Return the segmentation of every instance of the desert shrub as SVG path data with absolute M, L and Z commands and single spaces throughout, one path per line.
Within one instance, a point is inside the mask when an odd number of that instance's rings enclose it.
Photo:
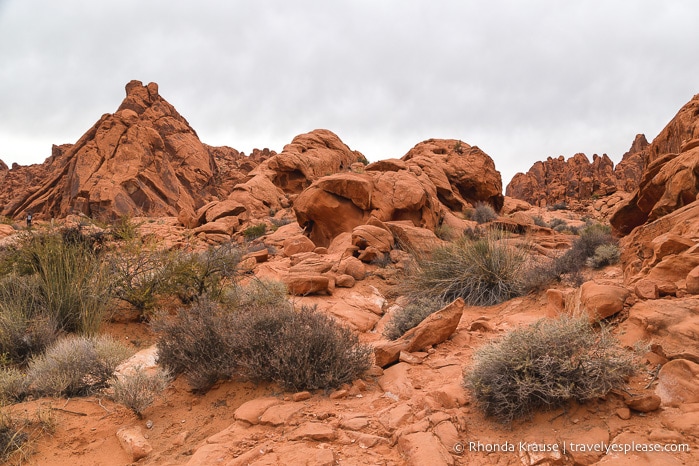
M 130 409 L 141 419 L 143 411 L 153 404 L 157 396 L 163 392 L 171 380 L 169 374 L 165 371 L 161 369 L 157 369 L 152 372 L 148 372 L 140 367 L 135 367 L 133 372 L 116 377 L 110 380 L 109 384 L 113 391 L 112 399 L 118 403 L 122 404 Z
M 406 306 L 395 313 L 386 325 L 383 335 L 390 340 L 395 340 L 399 338 L 409 330 L 417 326 L 426 318 L 443 307 L 443 303 L 439 300 L 418 297 L 411 300 Z
M 435 229 L 435 235 L 439 238 L 445 241 L 449 241 L 453 240 L 455 236 L 455 232 L 453 228 L 446 224 L 439 224 Z
M 27 377 L 30 389 L 33 394 L 40 396 L 69 396 L 84 395 L 104 387 L 118 365 L 131 355 L 131 350 L 108 336 L 98 336 L 90 337 L 71 335 L 57 341 L 45 353 L 32 359 L 29 364 L 27 372 Z
M 479 224 L 481 224 L 495 220 L 497 218 L 497 214 L 491 205 L 481 202 L 477 202 L 473 210 L 470 214 L 470 219 L 477 222 Z
M 140 235 L 138 229 L 140 224 L 135 223 L 129 214 L 115 220 L 111 225 L 109 229 L 109 233 L 115 240 L 122 241 L 133 241 L 139 239 Z
M 544 227 L 548 228 L 549 226 L 549 224 L 540 216 L 533 216 L 532 219 L 533 217 L 534 224 L 540 227 Z
M 549 210 L 557 211 L 558 210 L 568 210 L 568 207 L 566 202 L 559 202 L 550 206 Z
M 3 463 L 8 462 L 12 459 L 18 459 L 17 463 L 21 465 L 28 456 L 28 452 L 24 451 L 24 447 L 29 440 L 29 436 L 22 428 L 16 420 L 6 413 L 0 414 L 0 459 Z
M 0 404 L 4 405 L 19 401 L 24 398 L 27 392 L 27 378 L 25 374 L 17 368 L 11 367 L 0 368 Z
M 567 222 L 563 219 L 557 218 L 553 218 L 549 223 L 549 228 L 553 229 L 560 232 L 561 231 L 565 230 L 568 226 Z
M 522 275 L 526 257 L 523 250 L 507 243 L 498 232 L 490 232 L 481 238 L 473 240 L 466 238 L 462 238 L 451 244 L 435 249 L 430 257 L 419 259 L 418 266 L 408 279 L 408 286 L 412 294 L 443 302 L 450 302 L 461 296 L 469 305 L 490 305 L 497 304 L 522 294 Z
M 209 247 L 205 252 L 178 253 L 166 259 L 167 264 L 165 286 L 165 291 L 175 293 L 183 303 L 188 303 L 206 294 L 213 299 L 217 299 L 225 288 L 226 280 L 235 277 L 242 255 L 241 249 L 230 243 Z
M 597 224 L 593 224 L 582 229 L 569 250 L 552 260 L 540 264 L 532 268 L 526 273 L 525 283 L 525 290 L 532 291 L 543 289 L 546 285 L 556 280 L 561 280 L 563 276 L 569 276 L 574 285 L 579 286 L 583 281 L 582 269 L 587 265 L 593 265 L 589 259 L 593 257 L 598 247 L 605 245 L 612 245 L 618 249 L 609 227 Z M 604 254 L 612 254 L 612 248 L 609 248 Z
M 116 298 L 130 304 L 144 316 L 148 315 L 156 305 L 159 295 L 165 292 L 168 279 L 168 259 L 173 256 L 153 249 L 138 242 L 134 242 L 111 255 L 109 259 L 109 268 L 113 293 Z
M 233 356 L 236 344 L 234 334 L 236 330 L 233 311 L 203 297 L 187 309 L 183 308 L 179 309 L 176 316 L 158 315 L 152 323 L 153 329 L 160 335 L 157 343 L 159 364 L 175 375 L 184 374 L 194 392 L 206 392 L 219 380 L 229 379 L 235 371 L 236 360 Z
M 267 225 L 263 223 L 251 226 L 243 230 L 243 235 L 246 241 L 250 241 L 257 238 L 262 236 L 266 233 L 267 229 Z
M 593 256 L 588 259 L 588 264 L 592 267 L 598 269 L 608 265 L 610 265 L 618 263 L 620 259 L 621 251 L 619 247 L 615 244 L 602 244 L 596 248 Z
M 57 338 L 57 323 L 43 313 L 42 300 L 38 282 L 35 277 L 11 275 L 0 279 L 0 353 L 10 363 L 22 365 L 34 355 L 39 354 Z
M 289 305 L 287 301 L 288 290 L 286 285 L 283 282 L 256 278 L 251 280 L 244 286 L 236 286 L 230 287 L 226 290 L 224 299 L 221 300 L 223 304 L 239 309 L 257 309 L 267 307 L 279 308 Z
M 369 346 L 359 344 L 358 336 L 347 327 L 339 325 L 334 319 L 319 312 L 314 308 L 304 307 L 299 311 L 285 307 L 280 309 L 265 308 L 255 312 L 244 312 L 239 315 L 237 328 L 240 345 L 236 350 L 242 376 L 255 381 L 270 381 L 278 383 L 282 388 L 293 391 L 335 388 L 344 383 L 349 383 L 371 367 L 372 350 Z
M 38 280 L 42 305 L 47 316 L 55 322 L 61 330 L 92 334 L 98 330 L 108 300 L 110 296 L 106 273 L 96 252 L 95 245 L 89 238 L 77 233 L 73 234 L 66 230 L 61 234 L 48 234 L 38 235 L 29 239 L 21 250 L 24 260 Z
M 276 229 L 282 226 L 292 223 L 292 219 L 288 217 L 284 217 L 280 218 L 270 217 L 270 221 L 275 229 Z
M 504 422 L 531 415 L 535 410 L 556 408 L 573 399 L 581 402 L 606 395 L 609 390 L 623 386 L 624 380 L 636 370 L 632 355 L 624 350 L 604 327 L 597 333 L 585 317 L 575 318 L 564 316 L 557 319 L 543 319 L 530 326 L 512 331 L 499 340 L 483 347 L 475 353 L 473 367 L 465 374 L 464 383 L 473 392 L 477 404 L 484 413 Z

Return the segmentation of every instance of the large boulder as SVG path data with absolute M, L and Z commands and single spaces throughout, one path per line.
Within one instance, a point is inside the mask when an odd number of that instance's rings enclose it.
M 318 246 L 328 246 L 333 238 L 344 232 L 352 232 L 356 226 L 364 225 L 373 215 L 380 221 L 409 220 L 415 225 L 434 229 L 439 222 L 440 206 L 434 194 L 434 187 L 425 179 L 421 180 L 410 170 L 384 172 L 368 171 L 364 173 L 342 173 L 324 177 L 314 183 L 297 197 L 294 203 L 294 210 L 299 224 L 305 229 L 311 240 Z
M 493 160 L 484 152 L 475 146 L 471 146 L 461 141 L 449 139 L 430 139 L 417 144 L 400 159 L 407 162 L 409 166 L 417 166 L 421 168 L 435 186 L 440 202 L 453 211 L 460 212 L 465 208 L 478 202 L 487 202 L 498 212 L 502 209 L 504 198 L 502 191 L 502 182 L 500 174 L 495 168 Z

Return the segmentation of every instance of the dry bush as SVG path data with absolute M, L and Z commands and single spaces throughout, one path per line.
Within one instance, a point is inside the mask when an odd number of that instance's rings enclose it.
M 19 422 L 11 416 L 3 412 L 0 416 L 0 460 L 4 464 L 8 464 L 12 461 L 16 464 L 21 464 L 28 459 L 29 453 L 26 449 L 27 442 L 29 441 L 29 436 L 22 428 Z
M 409 330 L 417 326 L 426 318 L 443 307 L 444 303 L 438 300 L 421 297 L 417 297 L 412 299 L 406 306 L 396 312 L 386 325 L 383 335 L 390 340 L 395 340 L 399 338 Z
M 303 309 L 297 313 L 287 301 L 283 285 L 267 282 L 255 281 L 233 294 L 221 304 L 200 298 L 190 309 L 181 309 L 176 316 L 159 315 L 153 322 L 153 328 L 158 334 L 159 363 L 175 374 L 184 374 L 195 392 L 207 392 L 216 381 L 237 377 L 260 381 L 275 381 L 285 388 L 297 390 L 335 387 L 356 377 L 369 367 L 371 352 L 369 348 L 358 344 L 358 337 L 348 329 L 340 326 L 333 320 L 313 310 Z
M 109 384 L 113 391 L 112 398 L 118 403 L 122 404 L 130 409 L 141 419 L 143 411 L 153 404 L 157 396 L 161 394 L 169 384 L 171 379 L 169 374 L 160 368 L 152 372 L 148 372 L 137 366 L 132 373 L 127 374 L 111 379 Z
M 37 396 L 76 396 L 84 395 L 105 387 L 107 382 L 117 366 L 132 354 L 131 350 L 110 337 L 104 336 L 96 336 L 90 337 L 70 335 L 58 341 L 47 349 L 45 353 L 32 359 L 28 365 L 27 376 L 30 391 Z
M 479 224 L 488 223 L 498 218 L 497 214 L 491 205 L 483 202 L 477 202 L 474 208 L 470 215 L 470 219 L 477 222 Z
M 299 312 L 285 306 L 279 309 L 268 308 L 250 312 L 244 312 L 239 315 L 237 328 L 240 345 L 236 350 L 243 377 L 257 381 L 270 381 L 278 383 L 282 388 L 294 391 L 335 388 L 344 383 L 349 383 L 370 368 L 373 352 L 369 346 L 359 344 L 358 336 L 346 327 L 339 325 L 334 319 L 319 312 L 315 308 L 303 307 Z
M 231 356 L 235 348 L 235 320 L 232 315 L 233 311 L 203 297 L 187 309 L 183 308 L 179 309 L 176 316 L 159 315 L 152 321 L 152 328 L 160 335 L 157 343 L 158 353 L 158 362 L 175 375 L 184 374 L 194 392 L 206 392 L 218 381 L 230 378 L 235 371 L 236 361 Z
M 615 244 L 602 244 L 596 248 L 593 256 L 587 259 L 587 263 L 593 268 L 598 269 L 606 266 L 615 264 L 619 262 L 621 254 L 620 248 Z
M 57 338 L 57 324 L 42 312 L 42 302 L 40 289 L 35 277 L 11 275 L 0 279 L 0 352 L 7 362 L 23 365 L 34 355 L 39 354 Z
M 0 404 L 4 405 L 17 402 L 23 399 L 27 392 L 27 375 L 18 369 L 11 367 L 5 367 L 0 369 Z
M 597 333 L 585 317 L 563 317 L 556 319 L 543 319 L 530 326 L 512 331 L 497 341 L 480 348 L 474 356 L 474 365 L 466 374 L 464 380 L 466 386 L 473 392 L 477 404 L 486 414 L 504 422 L 528 416 L 539 409 L 554 409 L 573 399 L 581 402 L 606 395 L 611 389 L 621 387 L 625 381 L 635 370 L 633 356 L 624 350 L 604 327 Z
M 598 258 L 601 265 L 604 260 L 613 260 L 614 248 L 618 251 L 617 241 L 612 237 L 610 227 L 597 224 L 585 226 L 573 243 L 572 247 L 562 255 L 551 261 L 544 262 L 530 269 L 526 274 L 524 288 L 529 291 L 534 291 L 544 289 L 553 281 L 560 281 L 563 276 L 569 276 L 577 286 L 583 282 L 582 269 L 586 266 L 595 266 L 596 260 L 591 260 L 599 247 L 609 245 L 611 248 L 603 248 L 602 253 L 607 256 Z
M 409 278 L 408 288 L 413 296 L 421 296 L 442 302 L 450 302 L 461 296 L 469 305 L 493 305 L 521 295 L 523 291 L 522 281 L 526 255 L 522 249 L 509 244 L 499 232 L 490 232 L 477 239 L 462 238 L 451 244 L 435 249 L 430 258 L 418 258 L 418 266 Z

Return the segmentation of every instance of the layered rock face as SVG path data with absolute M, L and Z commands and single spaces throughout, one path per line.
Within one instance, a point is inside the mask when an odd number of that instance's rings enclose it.
M 617 233 L 625 235 L 631 232 L 634 228 L 647 222 L 652 222 L 674 211 L 695 201 L 699 192 L 699 94 L 689 101 L 647 148 L 646 167 L 638 188 L 629 199 L 622 203 L 609 220 Z
M 218 168 L 209 147 L 202 144 L 196 133 L 176 110 L 158 94 L 158 86 L 153 82 L 144 87 L 140 81 L 132 81 L 126 85 L 126 97 L 115 113 L 105 115 L 74 144 L 55 147 L 44 179 L 27 193 L 16 198 L 4 208 L 4 215 L 19 216 L 29 211 L 41 217 L 59 217 L 74 213 L 81 213 L 92 217 L 107 219 L 127 215 L 172 216 L 187 212 L 191 215 L 210 197 L 218 194 L 213 182 Z M 223 158 L 236 158 L 238 151 L 221 149 Z
M 637 187 L 645 162 L 645 151 L 648 145 L 644 135 L 639 134 L 616 168 L 610 158 L 605 154 L 601 157 L 595 154 L 591 163 L 585 154 L 579 153 L 566 160 L 562 155 L 555 159 L 550 157 L 545 161 L 536 162 L 526 174 L 517 173 L 506 189 L 506 195 L 523 200 L 540 207 L 544 207 L 560 203 L 568 203 L 606 196 L 620 190 L 629 192 Z

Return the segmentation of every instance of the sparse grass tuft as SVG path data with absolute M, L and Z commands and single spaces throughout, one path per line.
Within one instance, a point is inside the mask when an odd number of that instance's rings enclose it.
M 486 345 L 476 352 L 473 366 L 467 373 L 464 380 L 465 384 L 474 394 L 477 405 L 486 414 L 504 422 L 532 415 L 536 410 L 557 408 L 573 399 L 581 402 L 606 395 L 611 389 L 621 387 L 626 379 L 635 371 L 633 355 L 625 351 L 604 327 L 597 333 L 585 317 L 572 318 L 564 316 L 557 319 L 543 319 L 528 327 L 512 331 L 496 342 Z
M 0 404 L 4 405 L 17 402 L 23 399 L 27 392 L 27 378 L 25 374 L 18 369 L 11 367 L 0 368 Z
M 523 294 L 522 278 L 526 256 L 522 249 L 509 245 L 498 232 L 491 232 L 478 239 L 462 238 L 451 244 L 435 249 L 429 258 L 418 259 L 418 268 L 409 278 L 409 285 L 414 290 L 414 294 L 441 302 L 450 302 L 461 296 L 468 304 L 483 306 L 497 304 Z

